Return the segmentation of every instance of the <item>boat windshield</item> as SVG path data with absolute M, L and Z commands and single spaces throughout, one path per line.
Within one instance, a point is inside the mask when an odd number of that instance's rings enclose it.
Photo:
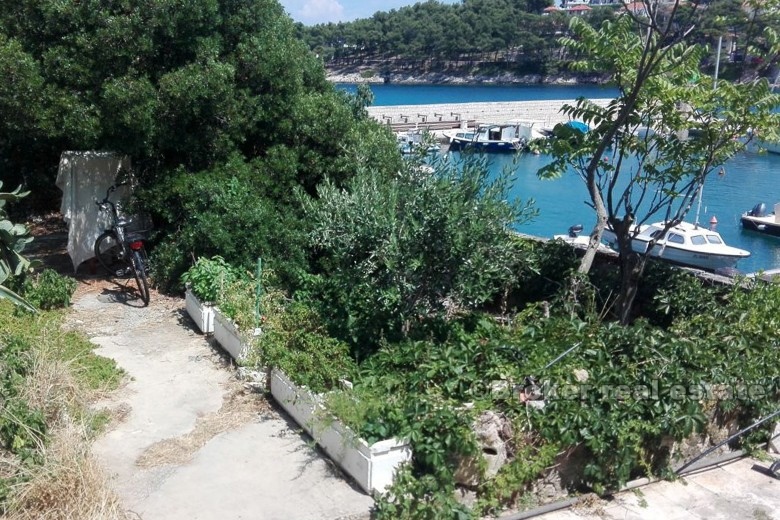
M 721 239 L 718 235 L 707 235 L 707 239 L 709 243 L 714 244 L 723 244 L 722 240 Z
M 670 233 L 667 239 L 667 242 L 682 244 L 685 242 L 684 237 L 675 233 Z
M 691 243 L 694 245 L 706 245 L 707 241 L 703 235 L 694 235 L 692 236 L 691 237 Z

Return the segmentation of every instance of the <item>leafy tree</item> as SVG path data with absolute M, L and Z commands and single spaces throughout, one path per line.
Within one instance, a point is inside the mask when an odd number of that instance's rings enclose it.
M 5 117 L 0 122 L 0 161 L 7 179 L 33 188 L 49 206 L 58 199 L 53 180 L 62 149 L 108 149 L 131 156 L 142 189 L 141 205 L 150 212 L 160 232 L 162 273 L 175 274 L 189 255 L 218 254 L 240 265 L 259 255 L 269 256 L 270 244 L 300 245 L 300 241 L 283 239 L 302 230 L 295 191 L 301 187 L 311 195 L 326 176 L 339 185 L 351 177 L 357 165 L 395 172 L 402 164 L 392 135 L 367 117 L 364 107 L 371 101 L 364 91 L 354 98 L 337 91 L 326 81 L 322 65 L 295 36 L 295 28 L 276 0 L 150 0 L 61 2 L 57 0 L 20 0 L 0 13 L 0 107 Z M 200 219 L 216 213 L 224 227 L 214 232 L 215 239 L 195 240 L 209 230 Z M 240 251 L 230 244 L 240 244 L 249 233 L 254 250 Z M 214 203 L 220 196 L 230 200 L 221 214 Z M 255 229 L 231 229 L 230 222 L 252 224 Z M 299 260 L 304 253 L 298 248 L 288 255 Z M 183 199 L 172 202 L 171 193 L 179 194 Z M 195 202 L 187 189 L 203 198 Z M 164 285 L 177 282 L 156 277 Z M 187 211 L 202 211 L 195 219 Z M 265 239 L 255 236 L 261 230 Z
M 135 0 L 128 2 L 26 0 L 10 5 L 0 13 L 0 105 L 7 117 L 0 124 L 0 155 L 7 163 L 8 179 L 34 185 L 33 178 L 22 178 L 21 171 L 32 172 L 39 184 L 49 184 L 62 149 L 111 149 L 132 156 L 145 184 L 182 165 L 193 170 L 206 169 L 225 160 L 238 150 L 249 158 L 262 157 L 275 145 L 308 149 L 310 144 L 299 136 L 298 125 L 307 124 L 314 104 L 319 112 L 331 112 L 330 121 L 340 137 L 355 119 L 345 109 L 332 110 L 344 101 L 326 81 L 320 62 L 294 36 L 294 27 L 276 0 L 197 0 L 183 4 L 174 0 Z M 299 164 L 299 177 L 337 173 L 344 176 L 343 163 L 328 161 L 316 164 L 317 170 L 305 170 L 306 163 Z
M 647 256 L 631 252 L 630 242 L 638 232 L 638 226 L 652 219 L 664 220 L 666 231 L 684 219 L 708 174 L 744 147 L 742 137 L 758 131 L 765 138 L 776 135 L 780 120 L 774 111 L 780 103 L 780 98 L 772 93 L 766 80 L 756 80 L 739 84 L 720 82 L 713 88 L 713 79 L 700 73 L 699 65 L 708 51 L 701 46 L 688 44 L 686 19 L 674 19 L 674 4 L 664 23 L 658 22 L 660 10 L 642 22 L 625 15 L 596 29 L 576 18 L 571 21 L 572 36 L 561 41 L 581 59 L 576 63 L 577 71 L 610 72 L 620 92 L 616 99 L 602 109 L 583 98 L 563 109 L 570 117 L 586 121 L 592 129 L 584 134 L 569 127 L 559 127 L 555 139 L 542 146 L 554 156 L 554 161 L 539 173 L 544 176 L 557 176 L 570 167 L 584 180 L 595 212 L 596 222 L 587 251 L 580 266 L 580 272 L 588 272 L 604 229 L 607 225 L 615 232 L 620 250 L 621 287 L 616 303 L 618 317 L 622 323 L 630 322 L 632 305 Z
M 409 65 L 416 67 L 452 67 L 470 67 L 474 61 L 492 61 L 508 67 L 516 61 L 518 67 L 529 66 L 539 68 L 543 53 L 532 52 L 510 53 L 510 49 L 529 46 L 528 38 L 538 38 L 530 47 L 550 49 L 556 45 L 554 33 L 539 35 L 529 28 L 546 23 L 541 11 L 549 5 L 549 0 L 504 0 L 496 1 L 470 0 L 450 5 L 430 0 L 404 8 L 374 14 L 371 18 L 347 23 L 318 25 L 310 28 L 298 27 L 299 33 L 311 48 L 321 50 L 327 58 L 342 59 L 348 64 L 354 59 L 368 64 L 374 61 L 382 67 L 392 66 L 393 60 L 401 60 L 402 66 Z

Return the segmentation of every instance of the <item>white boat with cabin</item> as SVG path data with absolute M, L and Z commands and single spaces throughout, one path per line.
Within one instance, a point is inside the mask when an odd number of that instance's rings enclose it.
M 710 271 L 724 270 L 734 268 L 739 260 L 751 256 L 749 251 L 726 245 L 719 233 L 695 224 L 681 222 L 673 226 L 664 234 L 665 222 L 658 222 L 652 224 L 639 226 L 637 234 L 632 238 L 631 247 L 633 251 L 676 264 L 698 268 Z M 615 233 L 609 227 L 604 231 L 603 238 L 613 248 L 617 249 L 617 241 Z M 648 253 L 649 244 L 654 238 L 656 242 Z
M 480 124 L 474 129 L 459 129 L 454 132 L 444 132 L 450 140 L 450 151 L 470 150 L 491 153 L 512 153 L 524 151 L 531 140 L 545 136 L 541 130 L 535 127 L 538 121 L 522 121 L 515 120 L 502 123 L 494 123 Z

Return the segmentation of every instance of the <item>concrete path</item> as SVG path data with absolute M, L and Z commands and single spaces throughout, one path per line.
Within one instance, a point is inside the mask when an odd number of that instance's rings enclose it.
M 127 509 L 142 519 L 202 519 L 327 520 L 367 518 L 374 501 L 346 480 L 339 471 L 310 445 L 310 441 L 264 397 L 238 381 L 232 366 L 218 348 L 195 331 L 183 308 L 183 301 L 152 294 L 152 304 L 144 309 L 132 294 L 111 283 L 88 281 L 80 283 L 69 324 L 86 332 L 97 346 L 96 353 L 115 359 L 128 374 L 128 382 L 97 405 L 113 411 L 116 418 L 105 434 L 94 442 L 93 453 L 112 477 L 114 486 Z
M 695 474 L 689 475 L 677 482 L 662 481 L 631 491 L 620 493 L 612 501 L 598 500 L 583 506 L 535 517 L 539 520 L 585 520 L 589 519 L 642 520 L 771 520 L 780 520 L 780 480 L 774 478 L 766 471 L 770 463 L 746 458 Z

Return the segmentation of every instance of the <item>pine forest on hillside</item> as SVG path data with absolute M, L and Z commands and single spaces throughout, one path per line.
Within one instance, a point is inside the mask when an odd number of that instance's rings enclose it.
M 486 75 L 503 73 L 552 75 L 566 73 L 569 59 L 557 41 L 567 33 L 570 16 L 581 16 L 595 28 L 630 8 L 640 25 L 645 14 L 632 3 L 609 0 L 574 2 L 547 0 L 465 0 L 456 4 L 445 4 L 431 0 L 413 6 L 375 13 L 372 17 L 345 23 L 329 23 L 307 27 L 297 23 L 298 34 L 329 67 L 340 68 L 361 65 L 380 71 L 438 71 L 458 74 L 477 70 Z M 751 3 L 734 0 L 686 1 L 675 15 L 676 25 L 695 26 L 693 41 L 710 46 L 712 52 L 703 66 L 710 74 L 714 70 L 718 37 L 724 37 L 720 76 L 731 79 L 757 74 L 774 78 L 773 64 L 751 57 L 766 52 L 767 44 L 762 35 L 765 27 L 780 27 L 780 19 L 776 13 L 750 8 Z M 670 9 L 676 3 L 658 3 L 659 10 Z

